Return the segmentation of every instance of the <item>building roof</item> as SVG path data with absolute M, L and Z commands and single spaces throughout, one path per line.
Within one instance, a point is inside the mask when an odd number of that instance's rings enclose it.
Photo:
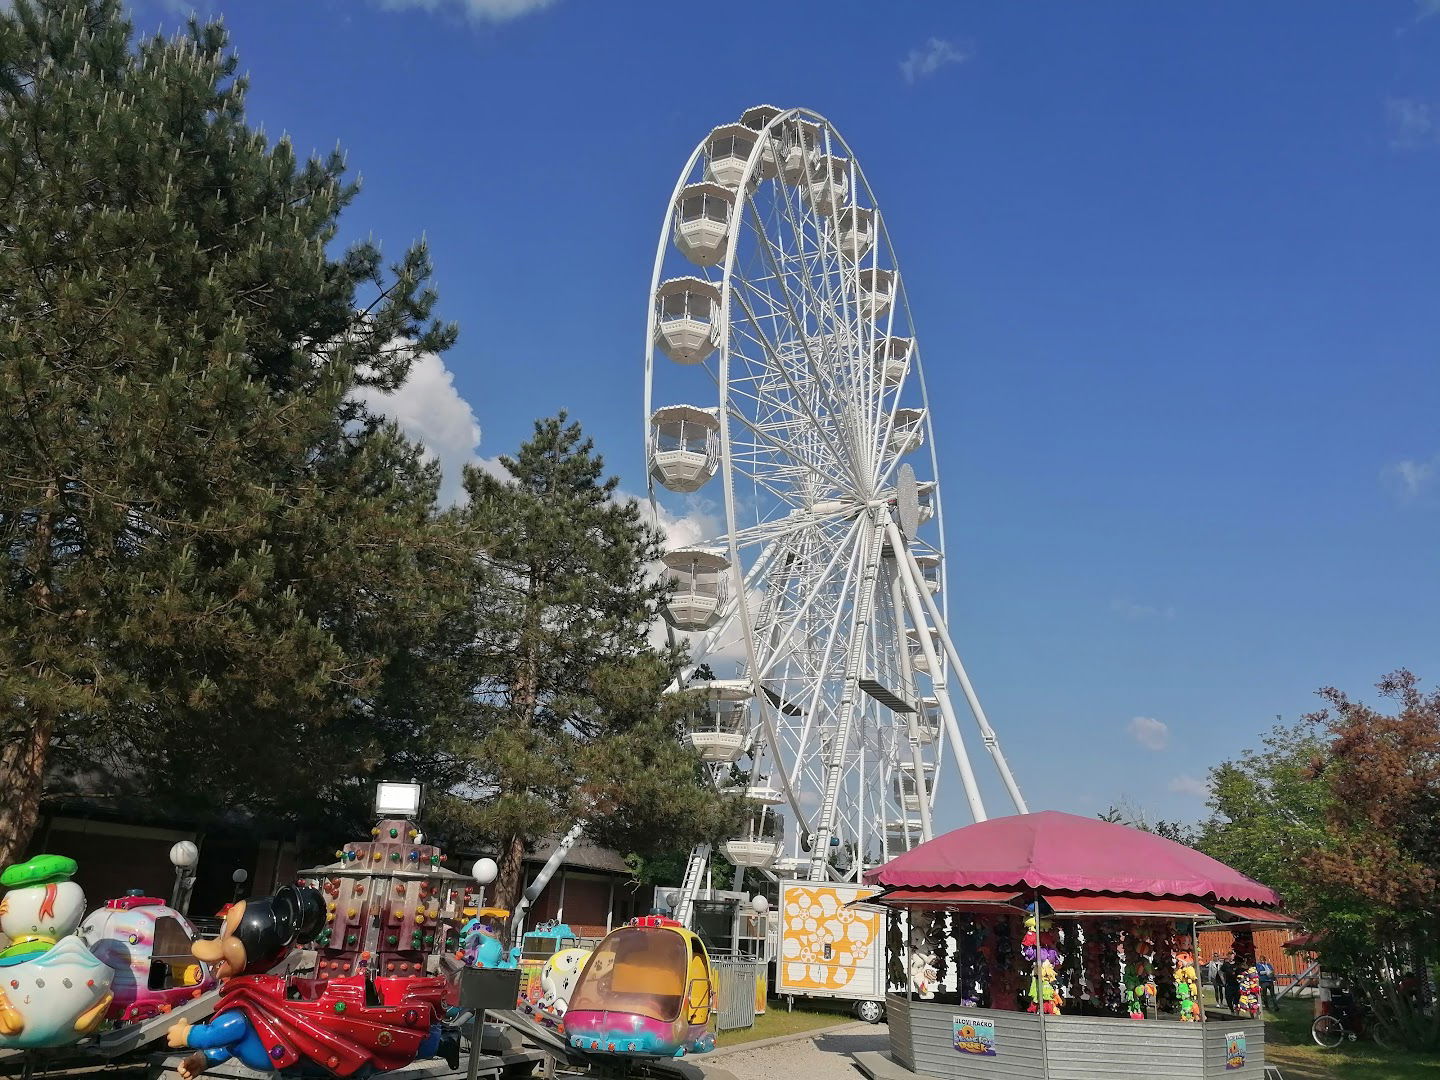
M 582 840 L 572 846 L 561 864 L 564 868 L 630 875 L 632 871 L 620 853 Z M 526 862 L 545 863 L 559 844 L 559 837 L 537 843 L 535 851 L 526 856 Z

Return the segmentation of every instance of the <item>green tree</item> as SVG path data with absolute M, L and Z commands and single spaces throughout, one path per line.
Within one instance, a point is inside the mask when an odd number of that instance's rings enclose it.
M 366 415 L 353 390 L 399 385 L 418 351 L 448 348 L 455 330 L 432 320 L 426 250 L 417 245 L 387 271 L 378 248 L 362 243 L 331 259 L 337 217 L 356 194 L 338 154 L 302 162 L 286 139 L 271 142 L 244 121 L 245 84 L 219 24 L 197 25 L 176 39 L 135 40 L 116 0 L 19 0 L 0 12 L 0 449 L 0 842 L 0 863 L 14 857 L 32 831 L 51 759 L 111 763 L 198 804 L 342 809 L 360 797 L 364 775 L 383 763 L 421 762 L 397 742 L 409 695 L 455 667 L 456 653 L 426 627 L 454 629 L 461 584 L 451 534 L 432 515 L 437 475 L 393 429 Z M 454 696 L 440 691 L 418 704 L 446 723 L 464 720 Z
M 1313 715 L 1297 723 L 1276 725 L 1262 740 L 1262 747 L 1211 769 L 1210 818 L 1202 824 L 1196 846 L 1208 854 L 1279 891 L 1290 911 L 1312 932 L 1323 937 L 1327 958 L 1336 966 L 1350 965 L 1378 948 L 1376 906 L 1353 889 L 1316 874 L 1313 862 L 1335 844 L 1331 825 L 1335 794 L 1323 776 L 1324 764 L 1333 752 L 1328 731 Z
M 498 841 L 497 903 L 513 908 L 522 890 L 522 860 L 527 846 L 583 820 L 593 841 L 645 858 L 679 850 L 733 827 L 739 799 L 721 799 L 704 780 L 698 755 L 682 742 L 683 718 L 696 704 L 691 696 L 662 693 L 682 665 L 681 651 L 652 649 L 647 638 L 670 588 L 650 571 L 662 551 L 658 532 L 644 523 L 636 503 L 620 498 L 590 440 L 562 414 L 536 423 L 533 437 L 513 457 L 501 456 L 506 479 L 472 468 L 464 479 L 470 500 L 459 516 L 480 547 L 472 584 L 479 656 L 474 691 L 478 712 L 477 737 L 459 753 L 472 769 L 465 790 L 476 798 L 450 802 L 452 819 Z
M 1276 725 L 1261 741 L 1261 749 L 1244 751 L 1238 759 L 1221 763 L 1210 770 L 1210 817 L 1203 823 L 1198 845 L 1208 854 L 1279 891 L 1292 903 L 1308 889 L 1303 859 L 1325 840 L 1324 815 L 1328 795 L 1311 774 L 1312 764 L 1326 750 L 1322 733 L 1306 720 L 1294 725 Z

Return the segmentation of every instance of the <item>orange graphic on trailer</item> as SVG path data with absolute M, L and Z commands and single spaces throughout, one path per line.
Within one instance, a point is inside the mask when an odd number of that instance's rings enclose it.
M 846 906 L 847 902 L 872 895 L 878 890 L 868 889 L 857 891 L 853 885 L 841 887 L 818 885 L 787 885 L 784 892 L 784 931 L 780 949 L 786 987 L 800 993 L 806 990 L 843 991 L 858 977 L 867 977 L 867 961 L 874 950 L 882 947 L 883 920 L 879 912 Z

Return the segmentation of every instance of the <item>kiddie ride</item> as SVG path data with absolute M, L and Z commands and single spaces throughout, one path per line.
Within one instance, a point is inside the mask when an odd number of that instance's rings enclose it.
M 496 960 L 493 966 L 480 959 L 475 966 L 515 967 L 518 960 L 522 976 L 515 1014 L 501 1017 L 531 1035 L 553 1052 L 594 1064 L 594 1059 L 670 1060 L 714 1049 L 717 1017 L 715 975 L 705 946 L 696 935 L 673 920 L 653 916 L 637 919 L 610 932 L 592 951 L 575 947 L 577 939 L 567 926 L 552 926 L 525 936 L 523 948 L 502 957 L 498 949 L 487 950 Z M 507 913 L 484 910 L 468 928 L 482 941 L 478 949 L 468 940 L 463 950 L 466 956 L 483 955 L 494 931 L 487 917 Z M 552 944 L 556 949 L 543 959 L 539 954 Z
M 500 926 L 508 911 L 470 907 L 471 879 L 443 868 L 444 854 L 423 842 L 409 821 L 384 820 L 368 840 L 337 851 L 337 863 L 305 872 L 301 884 L 230 906 L 218 939 L 200 940 L 186 917 L 155 898 L 134 895 L 112 900 L 82 920 L 85 904 L 72 859 L 41 855 L 0 875 L 9 892 L 0 906 L 0 925 L 10 942 L 0 955 L 0 1052 L 43 1052 L 73 1059 L 112 1059 L 163 1038 L 173 1051 L 193 1051 L 171 1065 L 183 1080 L 230 1063 L 264 1071 L 364 1077 L 442 1053 L 454 1070 L 461 1045 L 453 1024 L 465 968 L 522 968 L 519 1001 L 494 1016 L 555 1057 L 593 1067 L 668 1074 L 667 1061 L 713 1049 L 716 1025 L 714 973 L 702 942 L 682 926 L 654 916 L 616 929 L 589 952 L 565 925 L 537 928 L 514 951 L 503 948 Z M 536 1052 L 514 1052 L 495 1064 L 524 1070 L 540 1058 Z
M 274 896 L 248 900 L 229 907 L 218 940 L 199 940 L 189 920 L 157 899 L 134 895 L 110 901 L 83 920 L 86 899 L 72 878 L 78 867 L 68 858 L 44 854 L 5 871 L 0 882 L 10 890 L 0 905 L 0 929 L 10 941 L 0 956 L 0 1055 L 43 1051 L 49 1058 L 112 1059 L 164 1038 L 172 1048 L 196 1050 L 176 1067 L 184 1080 L 233 1058 L 247 1067 L 349 1076 L 392 1070 L 443 1050 L 454 1068 L 459 1038 L 444 1039 L 443 1020 L 454 1004 L 459 963 L 448 956 L 471 881 L 442 867 L 445 855 L 422 842 L 410 821 L 382 820 L 367 841 L 345 846 L 335 864 L 306 873 L 315 884 L 284 888 Z M 533 1053 L 492 1065 L 519 1065 L 540 1059 Z M 302 968 L 314 977 L 286 974 Z

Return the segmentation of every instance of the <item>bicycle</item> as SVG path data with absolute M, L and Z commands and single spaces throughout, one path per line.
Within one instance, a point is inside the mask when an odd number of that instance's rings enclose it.
M 1390 1043 L 1382 1034 L 1382 1026 L 1375 1021 L 1373 1009 L 1368 1006 L 1358 1009 L 1343 1006 L 1336 1012 L 1331 1012 L 1316 1018 L 1311 1027 L 1312 1040 L 1324 1049 L 1334 1049 L 1347 1040 L 1353 1042 L 1367 1034 L 1381 1049 L 1390 1049 Z M 1332 1008 L 1336 1004 L 1332 998 Z

